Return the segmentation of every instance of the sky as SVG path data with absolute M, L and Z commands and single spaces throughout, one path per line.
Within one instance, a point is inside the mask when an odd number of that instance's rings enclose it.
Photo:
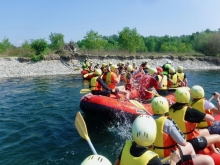
M 196 32 L 201 32 L 207 29 L 214 31 L 220 29 L 220 0 L 62 0 L 0 0 L 0 42 L 7 37 L 11 43 L 16 46 L 20 45 L 25 41 L 29 41 L 33 39 L 46 39 L 49 43 L 49 35 L 52 33 L 60 33 L 64 35 L 64 39 L 66 43 L 72 41 L 76 42 L 83 39 L 88 31 L 93 30 L 103 36 L 110 36 L 123 30 L 123 28 L 128 27 L 132 29 L 136 28 L 138 33 L 144 37 L 151 36 L 165 36 L 163 35 L 173 36 L 190 35 Z

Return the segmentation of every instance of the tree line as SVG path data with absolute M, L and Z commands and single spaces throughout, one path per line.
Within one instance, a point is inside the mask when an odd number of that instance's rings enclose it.
M 191 35 L 171 36 L 166 35 L 161 37 L 157 36 L 151 36 L 145 37 L 141 35 L 137 32 L 136 28 L 130 29 L 129 27 L 125 27 L 122 31 L 119 31 L 118 34 L 114 34 L 110 36 L 102 36 L 97 32 L 93 30 L 88 31 L 82 40 L 76 42 L 70 41 L 70 43 L 65 43 L 64 40 L 64 35 L 60 33 L 50 33 L 49 38 L 50 43 L 47 42 L 46 39 L 37 39 L 24 42 L 21 46 L 17 47 L 11 44 L 8 38 L 4 38 L 0 43 L 0 54 L 3 54 L 11 56 L 20 56 L 29 57 L 33 60 L 37 61 L 43 59 L 45 54 L 56 53 L 61 54 L 64 52 L 60 50 L 63 50 L 68 44 L 72 44 L 75 48 L 76 46 L 79 51 L 90 52 L 97 51 L 112 52 L 116 52 L 121 51 L 128 52 L 133 54 L 138 53 L 147 53 L 151 52 L 156 53 L 193 53 L 197 52 L 205 55 L 206 56 L 220 56 L 220 27 L 217 31 L 213 31 L 206 29 L 205 31 L 193 33 Z

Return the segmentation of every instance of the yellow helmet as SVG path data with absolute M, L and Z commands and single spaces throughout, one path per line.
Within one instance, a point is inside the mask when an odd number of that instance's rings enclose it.
M 102 64 L 102 67 L 106 67 L 107 65 L 104 61 Z
M 169 73 L 172 73 L 170 74 L 177 72 L 174 70 L 176 69 L 172 67 L 170 68 L 169 69 Z
M 129 72 L 133 71 L 133 66 L 132 65 L 128 65 L 127 69 Z
M 150 67 L 151 66 L 147 65 L 146 64 L 145 69 L 149 69 Z
M 149 146 L 153 144 L 156 138 L 156 133 L 157 133 L 155 120 L 150 116 L 148 115 L 139 115 L 134 121 L 132 125 L 132 137 L 133 139 L 136 143 L 137 144 L 141 146 Z
M 204 97 L 205 95 L 205 93 L 203 87 L 202 87 L 198 85 L 194 85 L 193 88 L 192 86 L 190 90 L 192 98 L 195 99 L 199 99 Z
M 155 68 L 149 68 L 148 70 L 148 74 L 151 75 L 156 74 L 157 73 L 157 69 Z
M 115 71 L 118 67 L 117 65 L 111 65 L 110 68 L 111 71 Z
M 183 73 L 183 67 L 182 66 L 178 66 L 177 69 L 177 71 L 181 73 L 182 71 Z
M 99 76 L 102 74 L 102 70 L 100 69 L 95 69 L 95 74 Z
M 108 159 L 101 155 L 91 155 L 87 157 L 81 164 L 82 165 L 112 165 L 110 161 Z
M 164 114 L 168 112 L 169 110 L 169 104 L 166 98 L 165 98 L 161 96 L 157 97 L 153 99 L 151 104 L 153 112 L 155 113 L 153 114 Z
M 174 95 L 175 95 L 176 101 L 176 102 L 181 103 L 189 103 L 190 99 L 190 93 L 188 89 L 189 88 L 184 87 L 180 87 L 178 88 L 177 88 Z

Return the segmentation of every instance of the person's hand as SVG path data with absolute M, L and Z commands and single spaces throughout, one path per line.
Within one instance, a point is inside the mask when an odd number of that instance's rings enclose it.
M 180 159 L 181 159 L 179 153 L 175 151 L 176 152 L 172 152 L 170 155 L 170 165 L 176 165 L 177 161 L 178 163 Z
M 220 94 L 217 92 L 216 92 L 213 94 L 215 99 L 217 100 L 215 101 L 219 101 L 219 96 Z

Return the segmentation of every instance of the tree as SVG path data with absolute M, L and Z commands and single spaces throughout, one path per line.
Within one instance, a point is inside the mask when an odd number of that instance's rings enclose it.
M 44 39 L 38 39 L 34 40 L 31 40 L 31 48 L 35 50 L 35 54 L 38 55 L 39 55 L 45 52 L 48 48 L 48 44 L 46 40 Z
M 103 39 L 101 35 L 97 34 L 99 33 L 92 30 L 91 29 L 88 33 L 87 31 L 86 37 L 85 35 L 84 40 L 82 40 L 83 45 L 80 46 L 84 47 L 83 46 L 87 49 L 91 50 L 93 49 L 100 50 L 104 49 L 107 43 L 107 41 Z
M 60 33 L 51 33 L 49 37 L 50 43 L 51 41 L 50 48 L 53 50 L 60 50 L 65 44 L 64 39 L 64 35 Z
M 119 38 L 118 43 L 119 41 L 119 47 L 124 50 L 126 50 L 130 52 L 133 52 L 142 51 L 146 50 L 142 36 L 141 36 L 138 34 L 136 29 L 130 29 L 127 27 L 126 27 L 120 32 L 119 33 Z
M 4 38 L 2 41 L 1 43 L 0 41 L 0 53 L 3 53 L 8 49 L 12 48 L 12 44 L 10 43 L 8 38 Z

